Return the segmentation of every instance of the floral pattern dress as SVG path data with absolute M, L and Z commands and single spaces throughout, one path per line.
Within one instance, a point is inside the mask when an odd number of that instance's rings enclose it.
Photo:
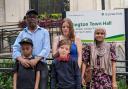
M 104 47 L 108 45 L 105 45 L 106 43 L 100 47 L 95 46 L 94 50 L 98 50 L 96 52 L 96 59 L 95 57 L 96 62 L 95 65 L 98 66 L 99 66 L 99 67 L 93 68 L 92 71 L 92 78 L 90 83 L 91 84 L 86 86 L 91 88 L 89 89 L 112 89 L 112 76 L 106 73 L 105 74 L 105 70 L 101 68 L 100 68 L 101 63 L 100 61 L 100 57 L 102 57 L 102 58 L 106 56 L 106 54 L 104 50 L 108 47 Z M 91 59 L 90 57 L 92 49 L 91 51 L 91 45 L 87 45 L 83 48 L 82 52 L 83 51 L 82 57 L 83 61 L 83 63 L 90 63 L 90 59 Z M 110 57 L 111 55 L 110 59 L 107 60 L 110 60 L 112 63 L 112 61 L 116 61 L 116 60 L 115 45 L 114 47 L 111 43 L 110 46 L 110 50 L 106 50 L 109 51 L 110 51 Z

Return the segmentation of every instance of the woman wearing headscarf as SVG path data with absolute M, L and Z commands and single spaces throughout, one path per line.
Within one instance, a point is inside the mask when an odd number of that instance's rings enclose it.
M 92 44 L 90 44 L 83 48 L 82 63 L 83 61 L 82 66 L 82 81 L 83 85 L 86 81 L 85 82 L 85 77 L 86 65 L 89 64 L 90 64 L 91 68 L 90 68 L 92 73 L 90 82 L 86 85 L 88 89 L 117 89 L 116 76 L 116 58 L 115 45 L 108 43 L 107 44 L 104 40 L 106 35 L 106 30 L 103 28 L 96 28 L 95 32 L 94 33 L 94 43 Z

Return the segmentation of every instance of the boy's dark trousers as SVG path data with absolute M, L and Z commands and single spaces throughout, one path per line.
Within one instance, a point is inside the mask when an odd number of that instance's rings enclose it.
M 74 86 L 71 87 L 67 88 L 56 88 L 59 89 L 79 89 Z M 81 89 L 81 88 L 80 87 L 80 89 Z
M 75 87 L 71 87 L 69 88 L 56 88 L 59 89 L 77 89 Z
M 43 63 L 42 66 L 43 67 L 41 71 L 40 71 L 41 73 L 40 78 L 41 76 L 40 80 L 39 89 L 48 89 L 48 68 L 46 63 Z

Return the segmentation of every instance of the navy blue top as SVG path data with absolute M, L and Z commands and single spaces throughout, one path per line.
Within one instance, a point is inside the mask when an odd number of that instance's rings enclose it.
M 76 42 L 72 42 L 70 51 L 70 55 L 76 59 L 78 59 L 78 58 L 77 45 L 74 43 Z
M 73 89 L 71 88 L 76 89 L 81 89 L 81 76 L 79 67 L 77 62 L 78 61 L 74 60 L 71 56 L 70 59 L 68 62 L 62 61 L 58 61 L 60 60 L 54 59 L 54 60 L 51 67 L 52 68 L 51 71 L 51 89 L 56 89 L 56 85 L 58 89 L 60 88 L 65 89 Z
M 16 84 L 17 89 L 34 89 L 35 84 L 36 72 L 42 70 L 39 68 L 42 68 L 42 62 L 39 61 L 38 63 L 34 69 L 32 67 L 26 68 L 19 62 L 17 60 L 14 66 L 13 70 L 14 74 L 16 71 L 18 75 L 17 78 L 17 86 Z M 34 57 L 30 58 L 28 59 L 30 60 L 34 58 Z

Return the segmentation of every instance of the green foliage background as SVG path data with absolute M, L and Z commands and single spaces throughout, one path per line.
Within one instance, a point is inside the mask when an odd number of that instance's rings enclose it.
M 13 84 L 13 73 L 12 72 L 0 72 L 0 89 L 13 89 L 12 84 Z M 125 78 L 120 78 L 117 76 L 117 84 L 118 84 L 118 89 L 128 89 L 128 85 L 126 84 Z M 2 61 L 0 60 L 0 68 L 10 68 L 10 67 L 13 67 L 13 65 L 14 63 L 11 60 L 8 60 L 7 59 Z M 83 89 L 85 89 L 85 87 Z M 50 84 L 50 83 L 49 84 Z M 50 85 L 49 85 L 50 86 Z

